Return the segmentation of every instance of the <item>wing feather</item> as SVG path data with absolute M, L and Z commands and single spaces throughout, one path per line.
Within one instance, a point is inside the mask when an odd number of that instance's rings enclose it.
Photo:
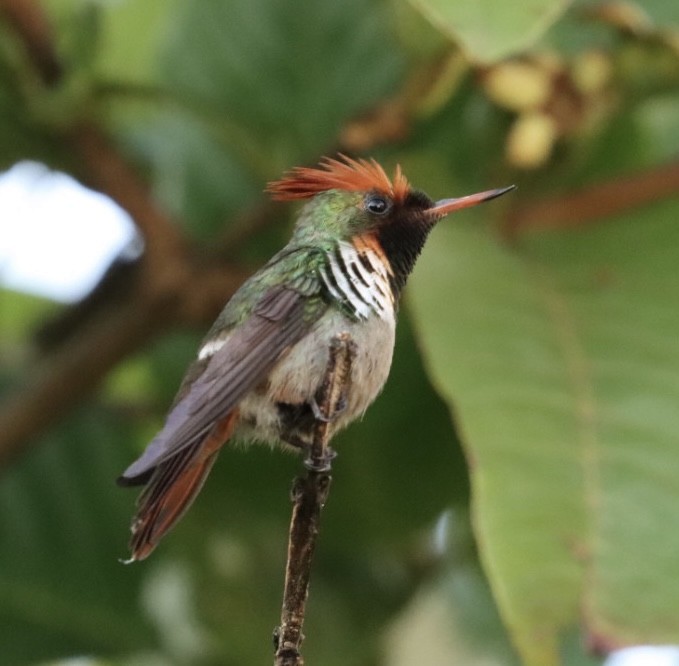
M 142 560 L 150 554 L 164 535 L 173 527 L 189 507 L 199 492 L 213 465 L 224 442 L 230 437 L 237 422 L 238 413 L 235 409 L 224 419 L 215 425 L 207 438 L 180 451 L 169 459 L 155 467 L 147 485 L 137 501 L 137 511 L 132 524 L 132 537 L 130 541 L 131 557 L 129 561 Z
M 235 328 L 222 347 L 213 354 L 203 372 L 194 382 L 172 409 L 163 428 L 150 443 L 140 458 L 127 468 L 120 479 L 121 484 L 130 485 L 145 481 L 152 469 L 188 447 L 197 446 L 210 432 L 215 423 L 227 416 L 247 393 L 263 381 L 282 354 L 305 335 L 313 323 L 322 313 L 322 309 L 316 308 L 315 317 L 309 317 L 306 308 L 309 298 L 295 290 L 284 286 L 269 288 L 246 321 Z

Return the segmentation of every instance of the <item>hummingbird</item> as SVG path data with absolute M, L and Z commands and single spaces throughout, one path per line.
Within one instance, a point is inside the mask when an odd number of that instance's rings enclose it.
M 189 366 L 164 425 L 139 458 L 117 480 L 123 486 L 142 486 L 131 528 L 130 561 L 144 560 L 183 515 L 199 492 L 223 445 L 233 439 L 276 444 L 299 451 L 309 447 L 318 413 L 315 397 L 328 363 L 330 343 L 338 333 L 347 332 L 357 347 L 343 409 L 329 425 L 330 436 L 361 416 L 382 390 L 389 373 L 394 349 L 396 318 L 400 295 L 429 234 L 439 220 L 451 213 L 498 197 L 515 188 L 511 186 L 434 202 L 423 192 L 412 188 L 398 165 L 391 179 L 375 159 L 354 159 L 341 154 L 336 158 L 323 158 L 317 167 L 296 167 L 265 188 L 275 201 L 304 201 L 289 243 L 235 292 L 200 345 L 196 360 Z

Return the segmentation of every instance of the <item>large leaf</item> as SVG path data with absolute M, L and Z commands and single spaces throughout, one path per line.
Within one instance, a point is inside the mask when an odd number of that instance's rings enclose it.
M 498 60 L 530 46 L 543 34 L 569 5 L 571 0 L 526 0 L 520 3 L 498 2 L 491 0 L 481 0 L 474 2 L 443 0 L 410 0 L 439 30 L 461 44 L 471 58 L 486 62 Z
M 4 664 L 30 664 L 37 660 L 88 653 L 118 655 L 152 644 L 156 636 L 137 605 L 142 569 L 123 566 L 117 558 L 125 555 L 124 543 L 128 509 L 124 497 L 113 482 L 112 470 L 121 468 L 129 457 L 120 446 L 123 432 L 110 414 L 91 407 L 51 436 L 3 477 L 0 487 L 0 598 L 0 639 Z
M 543 666 L 557 663 L 560 638 L 569 627 L 581 623 L 592 645 L 605 649 L 624 644 L 678 641 L 679 533 L 674 527 L 679 517 L 679 449 L 676 445 L 679 428 L 679 326 L 677 266 L 679 262 L 679 204 L 670 201 L 577 233 L 549 233 L 513 248 L 501 245 L 486 226 L 466 220 L 440 226 L 415 275 L 413 303 L 431 375 L 455 412 L 471 465 L 475 522 L 481 553 L 503 615 L 527 663 Z
M 217 136 L 239 137 L 239 149 L 246 164 L 257 167 L 265 177 L 277 175 L 280 168 L 314 156 L 334 142 L 343 123 L 357 113 L 367 110 L 395 87 L 403 67 L 403 59 L 388 29 L 388 15 L 381 3 L 350 0 L 340 3 L 329 0 L 304 0 L 293 5 L 285 0 L 236 0 L 226 3 L 216 0 L 205 0 L 201 3 L 185 2 L 183 11 L 178 13 L 171 40 L 163 58 L 164 77 L 178 94 L 191 101 L 191 105 L 216 118 Z

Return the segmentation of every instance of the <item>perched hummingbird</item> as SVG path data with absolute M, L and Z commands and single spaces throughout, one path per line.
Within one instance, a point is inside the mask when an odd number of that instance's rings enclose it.
M 317 411 L 314 397 L 325 373 L 331 339 L 340 332 L 349 332 L 357 348 L 344 409 L 330 425 L 331 435 L 362 415 L 384 386 L 391 366 L 399 296 L 431 229 L 441 218 L 454 211 L 484 202 L 508 192 L 513 186 L 435 202 L 422 192 L 412 189 L 398 166 L 392 181 L 375 160 L 352 159 L 342 155 L 337 159 L 324 158 L 318 168 L 294 168 L 278 181 L 266 188 L 276 201 L 306 200 L 289 243 L 235 292 L 200 346 L 196 361 L 189 367 L 164 426 L 139 458 L 118 478 L 121 485 L 144 485 L 131 528 L 131 561 L 144 559 L 185 512 L 201 488 L 222 446 L 233 437 L 280 444 L 299 450 L 309 446 Z

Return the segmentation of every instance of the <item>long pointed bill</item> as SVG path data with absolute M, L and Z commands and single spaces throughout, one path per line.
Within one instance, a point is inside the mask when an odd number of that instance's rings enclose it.
M 433 207 L 430 208 L 425 211 L 434 217 L 440 218 L 452 212 L 479 204 L 499 197 L 517 188 L 514 184 L 507 187 L 482 192 L 458 198 L 452 198 L 436 201 Z

